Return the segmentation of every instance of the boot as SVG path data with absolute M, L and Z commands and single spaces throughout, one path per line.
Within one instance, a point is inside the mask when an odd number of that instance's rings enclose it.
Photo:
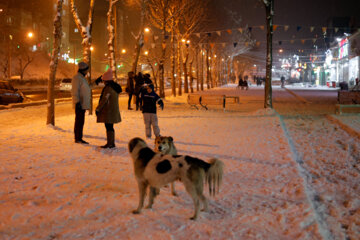
M 115 148 L 115 136 L 114 131 L 106 131 L 107 139 L 107 144 L 103 146 L 100 147 L 102 148 Z

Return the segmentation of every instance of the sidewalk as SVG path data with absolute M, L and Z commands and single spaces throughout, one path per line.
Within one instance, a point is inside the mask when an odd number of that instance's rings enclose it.
M 283 120 L 271 110 L 263 109 L 256 92 L 250 93 L 249 102 L 233 106 L 231 111 L 224 112 L 215 108 L 208 111 L 191 109 L 186 102 L 186 96 L 165 99 L 165 110 L 158 112 L 161 135 L 172 136 L 179 153 L 207 160 L 215 156 L 225 163 L 224 179 L 218 195 L 214 198 L 209 198 L 209 213 L 201 213 L 198 221 L 189 221 L 193 211 L 193 204 L 180 182 L 175 183 L 179 197 L 171 196 L 169 188 L 164 188 L 156 199 L 152 210 L 145 209 L 140 216 L 130 213 L 136 207 L 138 199 L 137 187 L 127 146 L 128 141 L 134 137 L 144 138 L 144 126 L 141 112 L 121 110 L 122 122 L 115 125 L 116 150 L 104 150 L 97 147 L 105 143 L 105 128 L 103 124 L 97 124 L 95 115 L 85 117 L 84 139 L 90 142 L 89 146 L 73 144 L 73 127 L 74 117 L 70 103 L 64 103 L 57 108 L 56 127 L 45 126 L 46 105 L 1 111 L 0 119 L 11 119 L 1 126 L 0 164 L 0 239 L 204 239 L 329 239 L 342 233 L 326 222 L 329 217 L 320 209 L 314 208 L 314 196 L 301 170 L 291 138 Z M 360 232 L 350 224 L 349 234 L 356 239 Z M 120 98 L 120 109 L 126 109 L 126 98 Z M 147 143 L 153 148 L 153 139 Z M 354 217 L 360 215 L 356 211 Z

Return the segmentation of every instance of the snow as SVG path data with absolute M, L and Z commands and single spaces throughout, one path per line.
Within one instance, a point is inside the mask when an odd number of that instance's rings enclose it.
M 359 196 L 360 144 L 356 136 L 350 134 L 325 117 L 329 114 L 356 131 L 360 129 L 360 114 L 333 116 L 334 95 L 330 90 L 320 97 L 299 91 L 310 103 L 303 103 L 287 91 L 273 86 L 274 110 L 263 108 L 264 88 L 251 86 L 249 91 L 237 90 L 234 85 L 205 91 L 204 94 L 240 95 L 240 104 L 228 104 L 227 109 L 224 113 L 220 106 L 209 106 L 209 111 L 192 109 L 186 102 L 186 96 L 165 98 L 165 110 L 158 112 L 161 134 L 173 137 L 179 153 L 207 160 L 215 156 L 225 163 L 224 179 L 218 195 L 211 199 L 205 189 L 209 202 L 209 213 L 202 212 L 196 222 L 189 220 L 193 213 L 193 203 L 180 182 L 176 182 L 177 197 L 172 196 L 169 188 L 163 188 L 152 209 L 144 209 L 140 215 L 134 215 L 130 212 L 137 207 L 138 196 L 132 163 L 127 148 L 128 141 L 134 137 L 146 138 L 141 112 L 127 110 L 127 96 L 123 95 L 119 98 L 122 122 L 115 125 L 116 149 L 106 150 L 98 148 L 106 142 L 105 125 L 96 123 L 95 115 L 86 115 L 84 137 L 91 145 L 80 145 L 73 142 L 74 113 L 70 103 L 56 104 L 55 127 L 46 126 L 46 105 L 0 111 L 0 137 L 2 141 L 0 148 L 0 239 L 360 239 L 360 200 Z M 153 140 L 147 140 L 150 147 L 154 146 Z

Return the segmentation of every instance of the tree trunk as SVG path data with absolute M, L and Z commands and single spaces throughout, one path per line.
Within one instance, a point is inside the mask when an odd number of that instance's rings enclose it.
M 63 0 L 58 0 L 57 3 L 57 13 L 54 20 L 54 34 L 53 49 L 51 57 L 50 67 L 50 71 L 48 84 L 47 99 L 47 124 L 55 125 L 55 108 L 54 103 L 55 105 L 54 96 L 54 89 L 58 59 L 59 54 L 60 50 L 62 31 L 61 19 L 62 15 L 62 10 Z
M 199 64 L 199 58 L 198 53 L 199 55 L 199 49 L 197 48 L 195 49 L 196 63 L 196 90 L 199 91 L 199 76 L 200 78 L 199 71 L 200 71 Z
M 141 49 L 144 44 L 144 25 L 145 13 L 147 4 L 147 0 L 142 0 L 141 3 L 141 11 L 140 26 L 140 30 L 138 35 L 136 39 L 135 52 L 135 56 L 132 68 L 132 70 L 136 75 L 137 70 L 137 66 L 141 50 Z
M 181 65 L 182 61 L 181 52 L 181 47 L 179 39 L 178 40 L 178 46 L 177 44 L 178 52 L 177 50 L 178 62 L 177 60 L 178 64 L 178 95 L 181 96 L 182 94 L 182 78 L 181 80 L 182 74 L 182 63 Z
M 116 68 L 115 51 L 115 32 L 113 24 L 113 7 L 117 0 L 110 0 L 109 3 L 109 8 L 107 14 L 107 27 L 109 36 L 108 45 L 108 56 L 110 68 L 112 69 L 113 73 L 113 78 L 116 82 L 117 80 Z
M 204 89 L 204 68 L 203 70 L 204 66 L 204 51 L 202 48 L 201 55 L 201 66 L 200 79 L 201 77 L 200 82 L 200 88 L 202 92 Z
M 164 24 L 163 31 L 163 35 L 162 48 L 162 52 L 159 66 L 160 72 L 159 85 L 159 95 L 162 99 L 163 98 L 165 97 L 164 84 L 164 79 L 165 69 L 164 69 L 166 53 L 166 38 L 165 40 L 166 32 L 165 26 Z
M 186 52 L 185 57 L 183 60 L 183 64 L 184 78 L 184 93 L 188 93 L 189 92 L 188 79 L 188 72 L 187 65 L 188 57 L 189 53 L 188 55 L 188 51 L 186 48 Z
M 210 89 L 210 73 L 211 75 L 210 70 L 209 53 L 209 44 L 207 44 L 206 55 L 206 74 L 207 72 L 206 77 L 207 89 Z
M 176 96 L 176 89 L 175 72 L 176 74 L 175 68 L 176 60 L 175 62 L 176 55 L 175 57 L 176 52 L 175 41 L 175 35 L 174 26 L 172 32 L 171 44 L 171 48 L 172 52 L 171 57 L 171 80 L 172 94 L 175 98 Z
M 190 84 L 190 91 L 191 93 L 195 92 L 193 90 L 193 76 L 192 69 L 193 61 L 194 59 L 192 58 L 191 62 L 189 64 L 189 70 Z
M 274 4 L 274 0 L 269 0 L 265 3 L 264 1 L 266 13 L 267 31 L 267 47 L 266 66 L 266 70 L 265 91 L 265 97 L 264 108 L 272 108 L 272 88 L 271 84 L 272 72 L 272 44 L 273 26 Z

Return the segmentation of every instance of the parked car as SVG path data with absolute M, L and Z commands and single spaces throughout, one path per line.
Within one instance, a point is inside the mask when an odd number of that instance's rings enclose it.
M 72 89 L 72 79 L 70 78 L 65 78 L 61 80 L 59 87 L 60 90 L 69 91 Z
M 24 97 L 23 93 L 13 87 L 10 83 L 10 82 L 4 80 L 0 80 L 0 104 L 18 103 L 23 102 L 24 98 Z

